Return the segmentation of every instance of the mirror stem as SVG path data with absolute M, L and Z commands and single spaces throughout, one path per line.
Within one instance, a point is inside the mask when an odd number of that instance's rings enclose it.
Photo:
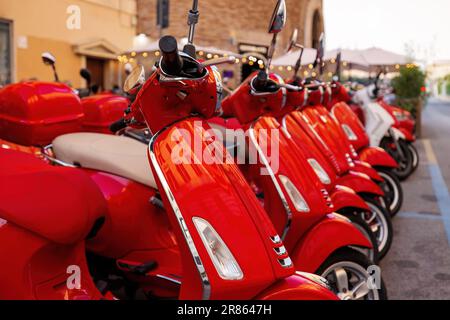
M 267 62 L 266 71 L 268 75 L 270 72 L 270 68 L 275 51 L 277 40 L 277 33 L 274 33 L 271 44 L 269 49 Z
M 57 73 L 57 72 L 56 68 L 54 64 L 52 64 L 52 68 L 54 73 L 55 82 L 60 82 L 59 77 Z
M 195 59 L 196 57 L 196 49 L 193 43 L 194 39 L 196 25 L 199 21 L 198 0 L 193 0 L 193 4 L 192 8 L 189 12 L 188 17 L 189 32 L 188 37 L 188 44 L 186 44 L 183 50 L 184 52 Z

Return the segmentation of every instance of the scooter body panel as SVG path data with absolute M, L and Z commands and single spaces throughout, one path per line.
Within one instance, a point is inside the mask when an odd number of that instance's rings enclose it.
M 293 250 L 291 255 L 297 269 L 303 271 L 312 273 L 316 272 L 323 262 L 334 252 L 338 249 L 343 247 L 352 246 L 367 248 L 372 248 L 370 241 L 358 230 L 354 227 L 348 219 L 336 214 L 330 214 L 311 229 L 302 239 L 297 247 Z M 333 242 L 328 240 L 333 238 Z
M 112 123 L 122 118 L 129 104 L 128 99 L 122 96 L 104 93 L 105 94 L 95 95 L 81 99 L 84 114 L 82 131 L 88 132 L 110 134 L 112 133 L 109 128 Z
M 398 168 L 397 162 L 383 149 L 378 147 L 367 147 L 362 149 L 358 152 L 360 159 L 368 163 L 373 167 Z
M 81 131 L 82 120 L 84 116 L 80 100 L 75 94 L 72 89 L 65 85 L 60 83 L 34 82 L 23 82 L 10 85 L 0 91 L 0 137 L 6 140 L 25 146 L 44 146 L 51 143 L 53 139 L 62 134 L 77 132 Z
M 357 195 L 353 189 L 343 186 L 337 185 L 331 193 L 331 198 L 337 212 L 339 212 L 342 210 L 353 208 L 353 209 L 357 209 L 365 211 L 370 211 L 370 209 L 366 203 L 361 197 Z
M 166 191 L 162 194 L 165 205 L 171 213 L 169 217 L 175 231 L 181 251 L 187 253 L 182 255 L 183 279 L 180 296 L 181 299 L 251 299 L 264 290 L 264 286 L 295 272 L 292 266 L 283 267 L 279 260 L 287 257 L 279 257 L 275 251 L 273 239 L 277 234 L 250 188 L 232 160 L 224 164 L 207 164 L 203 161 L 196 163 L 195 159 L 198 155 L 191 143 L 191 137 L 200 137 L 202 141 L 200 145 L 206 156 L 212 156 L 212 146 L 226 155 L 223 145 L 213 141 L 213 133 L 206 132 L 211 128 L 199 119 L 190 118 L 177 123 L 158 134 L 153 138 L 150 148 L 150 156 L 152 167 L 160 189 Z M 195 223 L 197 218 L 206 221 L 217 233 L 231 252 L 252 252 L 252 255 L 240 254 L 237 262 L 243 273 L 242 279 L 226 280 L 220 276 L 203 242 L 200 231 Z M 186 151 L 191 150 L 187 163 L 177 163 L 169 161 L 180 146 Z

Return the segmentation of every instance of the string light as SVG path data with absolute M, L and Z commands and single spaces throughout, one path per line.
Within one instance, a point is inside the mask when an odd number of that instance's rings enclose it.
M 210 59 L 214 56 L 213 55 L 209 53 L 208 55 L 207 53 L 207 58 Z
M 136 52 L 132 52 L 131 55 L 132 57 L 136 57 L 137 53 Z
M 148 53 L 146 52 L 145 52 L 141 55 L 145 58 L 149 57 L 148 56 Z
M 204 54 L 204 52 L 203 51 L 199 51 L 198 55 L 199 54 L 201 56 L 205 55 Z
M 158 56 L 156 57 L 160 56 L 160 52 L 159 51 L 155 51 L 154 55 L 155 53 L 155 56 Z
M 292 71 L 292 67 L 290 66 L 288 66 L 287 69 L 288 71 Z
M 309 69 L 313 69 L 314 68 L 313 64 L 309 64 L 308 67 Z

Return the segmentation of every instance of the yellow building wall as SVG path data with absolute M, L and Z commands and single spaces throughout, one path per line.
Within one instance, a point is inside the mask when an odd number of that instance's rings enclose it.
M 84 66 L 84 57 L 75 54 L 73 50 L 74 46 L 102 39 L 111 43 L 119 49 L 125 51 L 132 47 L 133 39 L 136 34 L 136 0 L 0 0 L 0 18 L 8 19 L 13 21 L 15 56 L 15 80 L 19 81 L 23 79 L 36 78 L 40 80 L 53 80 L 51 68 L 47 67 L 42 64 L 40 56 L 43 51 L 50 51 L 57 59 L 57 67 L 62 81 L 68 80 L 76 87 L 82 86 L 82 82 L 79 76 L 79 69 Z M 67 21 L 70 15 L 67 11 L 68 6 L 77 5 L 81 11 L 81 30 L 71 30 L 67 28 Z M 25 48 L 18 48 L 19 41 L 23 44 L 23 38 L 27 44 Z

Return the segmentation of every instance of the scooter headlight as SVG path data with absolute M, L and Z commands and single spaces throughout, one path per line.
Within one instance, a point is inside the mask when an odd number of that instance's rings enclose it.
M 357 141 L 358 139 L 358 138 L 354 132 L 348 125 L 344 124 L 342 124 L 342 128 L 343 130 L 346 134 L 350 141 Z
M 328 185 L 331 183 L 331 179 L 330 178 L 321 165 L 314 159 L 308 159 L 308 162 L 311 166 L 320 180 L 323 184 Z
M 279 174 L 279 178 L 288 194 L 295 207 L 296 210 L 300 212 L 310 212 L 310 209 L 307 203 L 302 195 L 289 178 L 285 176 Z
M 212 226 L 205 220 L 200 218 L 193 218 L 194 223 L 206 249 L 220 277 L 225 280 L 239 280 L 243 278 L 243 273 L 238 263 L 222 239 Z

